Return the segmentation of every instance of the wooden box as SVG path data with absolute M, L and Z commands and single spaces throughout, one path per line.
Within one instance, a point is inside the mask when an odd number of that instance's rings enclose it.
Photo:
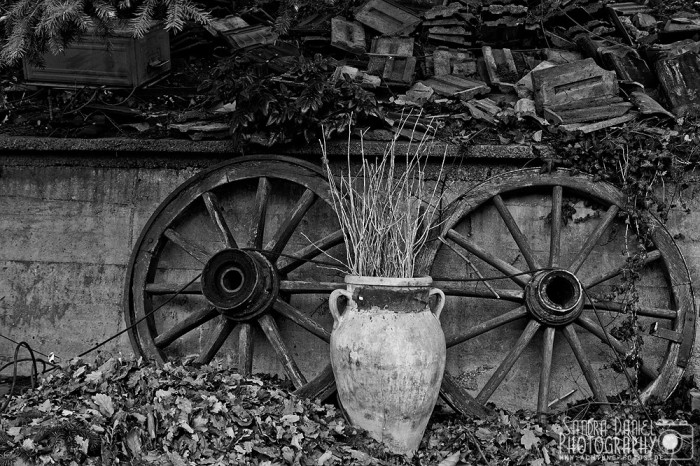
M 43 56 L 44 67 L 40 67 L 24 61 L 24 78 L 29 84 L 54 85 L 59 84 L 81 86 L 97 86 L 136 87 L 168 73 L 171 67 L 170 58 L 170 48 L 168 32 L 161 28 L 154 28 L 142 38 L 134 38 L 130 32 L 119 31 L 107 41 L 104 37 L 96 35 L 86 35 L 76 42 L 69 45 L 63 53 L 56 55 L 48 53 Z

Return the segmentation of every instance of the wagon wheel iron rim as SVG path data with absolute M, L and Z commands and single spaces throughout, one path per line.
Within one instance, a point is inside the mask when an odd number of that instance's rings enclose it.
M 608 183 L 594 182 L 591 177 L 562 169 L 544 175 L 538 168 L 505 173 L 494 177 L 470 190 L 451 203 L 435 228 L 438 239 L 427 244 L 417 261 L 420 273 L 434 275 L 439 251 L 468 260 L 466 252 L 510 279 L 517 288 L 467 287 L 457 280 L 442 281 L 436 276 L 435 286 L 441 287 L 447 296 L 515 302 L 511 309 L 447 336 L 447 349 L 480 337 L 514 322 L 527 322 L 517 339 L 491 375 L 474 396 L 461 386 L 456 378 L 446 371 L 441 393 L 446 402 L 463 414 L 485 415 L 488 411 L 485 407 L 536 335 L 541 334 L 541 356 L 536 395 L 537 412 L 542 416 L 549 412 L 555 335 L 561 335 L 567 343 L 595 400 L 603 405 L 609 403 L 603 381 L 593 366 L 580 338 L 587 333 L 593 334 L 616 358 L 615 353 L 623 358 L 631 347 L 618 339 L 597 319 L 600 312 L 621 313 L 626 309 L 619 303 L 591 302 L 588 292 L 597 285 L 604 285 L 624 272 L 624 263 L 591 275 L 582 274 L 581 269 L 625 204 L 624 194 Z M 664 226 L 653 217 L 650 221 L 650 237 L 656 249 L 649 251 L 642 265 L 661 264 L 671 304 L 668 308 L 639 307 L 636 314 L 667 322 L 665 352 L 659 368 L 641 362 L 640 373 L 649 382 L 637 392 L 644 403 L 654 396 L 665 400 L 680 382 L 692 348 L 695 332 L 695 307 L 689 273 L 682 254 Z M 551 201 L 550 239 L 547 254 L 536 254 L 503 198 L 544 191 Z M 523 259 L 524 266 L 519 268 L 499 256 L 499 251 L 492 251 L 458 231 L 458 226 L 481 208 L 495 209 Z M 572 260 L 565 262 L 562 252 L 562 211 L 565 196 L 571 195 L 604 205 L 605 210 L 593 232 L 576 247 Z
M 272 155 L 262 155 L 236 158 L 200 172 L 175 189 L 159 206 L 147 222 L 133 249 L 127 272 L 124 296 L 126 326 L 134 326 L 128 334 L 136 354 L 161 362 L 172 359 L 168 348 L 197 330 L 201 332 L 216 319 L 220 322 L 215 329 L 209 329 L 195 362 L 205 364 L 212 361 L 234 330 L 238 329 L 237 367 L 243 376 L 250 376 L 254 367 L 253 332 L 262 333 L 298 394 L 312 398 L 329 396 L 335 388 L 330 363 L 320 370 L 314 379 L 307 381 L 278 325 L 279 316 L 289 321 L 326 343 L 330 343 L 330 332 L 313 318 L 293 304 L 289 298 L 298 295 L 329 294 L 333 289 L 345 287 L 342 281 L 308 280 L 294 276 L 307 263 L 343 244 L 342 232 L 330 225 L 331 232 L 302 246 L 290 246 L 290 242 L 314 207 L 330 209 L 331 201 L 326 177 L 319 167 L 295 158 Z M 191 297 L 202 301 L 195 309 L 162 329 L 156 300 Z M 245 183 L 255 191 L 249 194 L 254 208 L 248 219 L 232 218 L 231 208 L 228 214 L 220 197 L 229 195 Z M 273 227 L 270 212 L 276 183 L 301 191 L 301 195 L 276 208 L 279 225 Z M 203 240 L 204 230 L 184 231 L 188 221 L 194 226 L 193 211 L 218 237 L 215 247 Z M 195 262 L 184 272 L 166 262 L 167 248 Z M 166 273 L 188 273 L 187 278 L 171 280 Z M 243 202 L 233 198 L 232 203 Z

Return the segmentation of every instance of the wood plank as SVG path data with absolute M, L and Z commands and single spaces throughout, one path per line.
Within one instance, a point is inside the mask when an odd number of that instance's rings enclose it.
M 657 78 L 651 71 L 646 61 L 642 59 L 637 51 L 631 47 L 619 44 L 614 46 L 604 47 L 600 50 L 601 59 L 604 66 L 615 71 L 620 80 L 640 83 L 647 89 L 653 89 L 657 84 Z
M 409 34 L 420 21 L 420 18 L 408 10 L 398 4 L 385 0 L 369 0 L 358 9 L 355 14 L 355 19 L 359 22 L 387 36 L 396 35 Z
M 686 114 L 695 114 L 700 113 L 700 53 L 687 52 L 672 58 L 657 62 L 655 66 L 661 89 L 670 104 L 671 110 L 676 116 L 682 116 Z
M 568 131 L 579 131 L 586 134 L 614 126 L 623 124 L 631 121 L 637 118 L 638 114 L 639 113 L 631 111 L 622 116 L 594 123 L 588 124 L 573 123 L 575 124 L 562 125 L 562 127 Z
M 454 75 L 443 75 L 441 76 L 436 76 L 421 82 L 425 85 L 432 88 L 437 94 L 448 96 L 457 96 L 462 100 L 469 100 L 478 95 L 490 92 L 490 88 L 483 82 Z
M 539 112 L 545 107 L 551 107 L 579 100 L 605 96 L 616 96 L 618 92 L 617 78 L 615 72 L 606 70 L 598 66 L 592 58 L 582 60 L 542 69 L 532 72 L 533 86 L 535 90 L 535 103 Z
M 643 92 L 637 91 L 630 94 L 630 99 L 634 104 L 642 115 L 648 115 L 665 116 L 671 118 L 676 118 L 672 113 L 668 111 L 655 100 Z
M 426 20 L 421 23 L 421 26 L 425 27 L 438 26 L 464 26 L 465 22 L 462 18 L 453 17 L 450 18 Z
M 485 66 L 489 80 L 489 84 L 494 85 L 498 85 L 504 83 L 514 84 L 519 79 L 517 69 L 510 49 L 506 48 L 500 49 L 493 49 L 489 46 L 482 46 L 482 52 Z
M 469 32 L 464 27 L 456 26 L 436 26 L 428 28 L 430 34 L 438 35 L 461 36 L 465 36 Z
M 382 75 L 382 79 L 388 83 L 394 83 L 408 85 L 412 84 L 414 77 L 417 60 L 416 57 L 387 57 Z
M 340 17 L 334 17 L 331 21 L 331 45 L 342 50 L 352 53 L 361 54 L 366 51 L 366 44 L 365 31 L 361 24 L 356 21 L 348 21 L 344 18 Z
M 473 42 L 462 36 L 456 36 L 440 34 L 436 34 L 429 33 L 427 39 L 436 41 L 445 42 L 456 45 L 464 47 L 469 47 L 473 45 Z
M 431 8 L 427 11 L 422 14 L 428 20 L 432 20 L 442 18 L 449 18 L 457 14 L 462 11 L 466 11 L 468 9 L 466 7 L 458 2 L 453 2 L 446 5 L 437 5 Z
M 623 102 L 619 103 L 606 103 L 602 105 L 596 105 L 570 110 L 561 110 L 557 108 L 553 108 L 545 107 L 543 111 L 545 119 L 553 124 L 561 124 L 584 123 L 620 117 L 632 109 L 635 106 L 629 102 Z
M 472 53 L 468 51 L 461 51 L 453 50 L 443 47 L 438 47 L 433 53 L 433 74 L 436 76 L 452 74 L 463 75 L 474 74 L 476 71 L 476 59 Z M 464 71 L 468 68 L 472 68 L 472 73 L 462 72 L 457 72 L 454 67 L 459 67 Z
M 409 57 L 413 56 L 415 38 L 411 37 L 377 37 L 372 40 L 371 53 L 386 56 L 396 56 Z

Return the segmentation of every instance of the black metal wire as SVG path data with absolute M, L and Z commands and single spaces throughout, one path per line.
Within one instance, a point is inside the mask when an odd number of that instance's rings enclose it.
M 22 342 L 19 342 L 13 339 L 2 334 L 0 334 L 0 338 L 6 339 L 7 340 L 15 344 L 16 345 L 18 345 Z M 33 350 L 33 352 L 39 354 L 48 358 L 52 357 L 42 352 L 37 350 Z
M 32 362 L 32 366 L 31 385 L 32 389 L 36 389 L 36 381 L 38 373 L 34 352 L 27 342 L 22 341 L 18 343 L 15 349 L 13 361 L 13 374 L 11 386 L 7 396 L 7 398 L 0 409 L 0 413 L 3 413 L 8 407 L 15 389 L 17 378 L 17 366 L 19 362 L 18 356 L 20 348 L 25 347 L 30 354 Z
M 149 312 L 126 328 L 116 334 L 79 354 L 78 357 L 82 357 L 97 349 L 133 328 L 152 315 L 163 307 L 168 304 L 184 291 L 188 287 L 201 277 L 201 273 L 194 278 L 180 289 L 172 296 L 162 303 L 157 307 Z

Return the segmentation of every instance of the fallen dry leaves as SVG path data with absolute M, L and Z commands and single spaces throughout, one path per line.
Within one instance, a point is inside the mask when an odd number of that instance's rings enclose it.
M 112 358 L 99 365 L 74 360 L 64 368 L 50 372 L 39 387 L 14 398 L 0 420 L 0 465 L 58 464 L 73 465 L 107 465 L 118 464 L 178 466 L 193 465 L 327 466 L 334 465 L 422 465 L 505 464 L 538 466 L 558 463 L 554 456 L 561 426 L 554 422 L 545 428 L 524 413 L 510 414 L 502 411 L 491 419 L 483 420 L 447 415 L 437 409 L 417 454 L 411 459 L 390 454 L 379 444 L 348 424 L 339 409 L 331 405 L 298 398 L 283 388 L 284 383 L 270 376 L 244 378 L 235 372 L 215 365 L 200 366 L 170 363 L 161 366 L 149 365 L 140 360 Z

